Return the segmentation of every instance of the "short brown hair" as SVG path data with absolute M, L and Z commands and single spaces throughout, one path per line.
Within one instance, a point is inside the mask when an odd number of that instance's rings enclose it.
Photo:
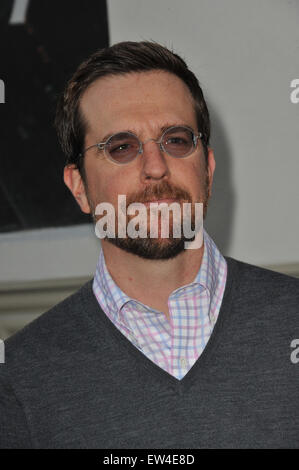
M 79 155 L 83 152 L 86 129 L 86 124 L 79 107 L 80 99 L 87 88 L 97 79 L 109 75 L 123 75 L 133 72 L 141 72 L 155 70 L 162 70 L 172 73 L 178 77 L 187 85 L 194 100 L 198 129 L 203 135 L 202 141 L 206 157 L 210 136 L 210 123 L 209 114 L 202 90 L 196 77 L 188 68 L 184 60 L 175 53 L 155 42 L 134 42 L 129 41 L 118 43 L 110 47 L 98 50 L 80 65 L 67 84 L 64 92 L 59 99 L 56 114 L 55 125 L 60 143 L 66 156 L 66 164 L 74 163 L 82 173 L 84 173 L 83 156 Z

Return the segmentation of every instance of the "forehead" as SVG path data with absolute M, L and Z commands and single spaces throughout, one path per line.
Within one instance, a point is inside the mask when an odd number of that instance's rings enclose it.
M 162 127 L 167 121 L 171 124 L 187 124 L 191 126 L 196 126 L 196 120 L 193 97 L 185 83 L 175 75 L 164 71 L 151 71 L 149 72 L 132 73 L 120 76 L 108 76 L 97 80 L 88 87 L 81 99 L 80 106 L 91 133 L 99 131 L 101 135 L 106 132 L 115 132 L 134 127 Z

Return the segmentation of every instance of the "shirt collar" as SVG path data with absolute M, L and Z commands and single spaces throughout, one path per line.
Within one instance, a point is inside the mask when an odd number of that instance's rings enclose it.
M 99 259 L 96 270 L 95 280 L 99 288 L 103 292 L 106 302 L 110 307 L 109 311 L 113 314 L 115 320 L 118 316 L 119 312 L 126 303 L 133 300 L 123 292 L 115 282 L 112 278 L 107 268 L 102 248 L 101 248 Z
M 211 238 L 205 230 L 203 230 L 204 251 L 200 268 L 194 280 L 190 284 L 180 287 L 173 292 L 179 292 L 185 289 L 185 288 L 197 285 L 201 287 L 201 290 L 208 289 L 211 299 L 214 294 L 217 286 L 218 273 L 216 256 L 219 252 L 215 244 Z

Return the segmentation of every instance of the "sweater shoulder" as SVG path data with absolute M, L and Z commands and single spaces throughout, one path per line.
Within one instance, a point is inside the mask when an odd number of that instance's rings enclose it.
M 271 284 L 271 283 L 284 285 L 285 284 L 290 285 L 292 284 L 295 288 L 299 288 L 299 278 L 295 277 L 279 272 L 252 264 L 236 259 L 229 257 L 225 257 L 229 265 L 234 265 L 242 275 L 244 280 L 256 281 L 257 283 L 262 281 Z
M 93 300 L 92 281 L 91 279 L 75 292 L 28 324 L 5 341 L 5 349 L 6 365 L 11 366 L 17 363 L 23 364 L 27 357 L 33 364 L 35 359 L 39 363 L 44 357 L 50 357 L 51 354 L 58 355 L 60 350 L 67 348 L 74 349 L 78 343 L 78 336 L 84 333 L 84 314 L 86 307 Z
M 227 262 L 230 269 L 237 288 L 237 295 L 238 299 L 243 299 L 243 301 L 264 303 L 268 305 L 274 305 L 294 306 L 299 315 L 299 279 L 285 274 L 261 267 L 228 257 L 226 257 Z

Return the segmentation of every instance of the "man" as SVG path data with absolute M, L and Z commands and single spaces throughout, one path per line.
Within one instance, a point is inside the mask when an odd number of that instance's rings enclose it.
M 1 366 L 0 422 L 1 428 L 0 442 L 2 447 L 54 448 L 118 448 L 299 447 L 299 365 L 293 360 L 291 342 L 298 337 L 299 283 L 297 279 L 224 257 L 205 230 L 203 244 L 195 249 L 186 249 L 184 235 L 179 238 L 162 236 L 160 217 L 158 237 L 134 238 L 119 235 L 104 238 L 94 280 L 6 341 L 6 364 Z M 95 223 L 101 219 L 96 207 L 103 202 L 112 204 L 119 218 L 118 195 L 126 195 L 126 204 L 143 202 L 148 209 L 151 202 L 179 203 L 202 204 L 205 217 L 215 169 L 214 154 L 209 145 L 210 127 L 208 110 L 198 81 L 181 58 L 158 44 L 125 42 L 97 52 L 81 65 L 68 84 L 58 107 L 56 124 L 62 146 L 67 156 L 64 179 L 84 213 L 92 213 Z M 197 222 L 192 211 L 192 225 Z

